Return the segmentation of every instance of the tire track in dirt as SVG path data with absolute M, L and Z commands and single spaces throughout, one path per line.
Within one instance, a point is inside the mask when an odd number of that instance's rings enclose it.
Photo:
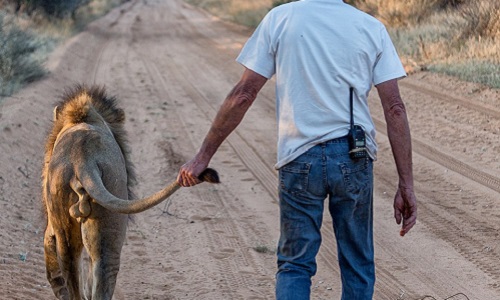
M 120 13 L 118 17 L 113 21 L 109 24 L 109 27 L 115 27 L 119 22 L 124 15 L 129 12 L 133 10 L 135 6 L 139 3 L 140 0 L 135 0 L 130 3 L 129 2 L 128 6 L 124 6 L 120 11 Z
M 243 289 L 254 292 L 254 299 L 267 299 L 268 292 L 260 292 L 255 287 L 261 285 L 256 274 L 262 274 L 260 270 L 264 269 L 261 263 L 254 257 L 250 255 L 248 251 L 241 251 L 242 247 L 238 241 L 248 241 L 249 238 L 259 236 L 253 232 L 257 231 L 252 224 L 248 224 L 245 228 L 244 232 L 240 231 L 241 225 L 236 221 L 242 214 L 241 209 L 224 201 L 225 198 L 215 192 L 215 194 L 209 193 L 199 193 L 199 197 L 203 202 L 210 203 L 218 203 L 222 210 L 218 212 L 227 218 L 224 222 L 209 221 L 203 223 L 207 227 L 206 231 L 211 241 L 210 245 L 218 248 L 213 248 L 210 255 L 216 260 L 219 270 L 218 274 L 222 275 L 224 286 L 223 291 L 229 297 L 226 299 L 238 299 L 237 291 Z M 156 64 L 153 64 L 149 59 L 143 58 L 146 67 L 150 75 L 157 84 L 158 89 L 162 89 L 157 93 L 160 95 L 168 95 L 173 82 L 179 88 L 185 90 L 189 94 L 192 87 L 185 86 L 186 78 L 179 79 L 174 75 L 178 72 L 173 72 L 163 75 L 159 70 Z M 174 70 L 176 66 L 167 63 L 167 69 Z M 182 119 L 178 119 L 174 126 L 185 123 Z M 182 128 L 190 128 L 186 123 Z M 167 76 L 170 78 L 166 81 L 163 77 Z M 230 257 L 238 256 L 234 259 L 226 259 Z M 186 136 L 190 136 L 189 132 L 186 132 Z M 205 212 L 209 215 L 209 210 Z
M 265 277 L 264 266 L 264 262 L 259 258 L 252 254 L 253 250 L 248 247 L 251 241 L 259 238 L 258 232 L 252 223 L 252 219 L 243 217 L 246 213 L 242 211 L 242 207 L 237 205 L 235 201 L 226 201 L 235 198 L 222 195 L 225 192 L 216 190 L 213 194 L 198 193 L 199 197 L 208 203 L 213 203 L 217 204 L 218 210 L 217 214 L 220 218 L 215 218 L 205 223 L 206 231 L 213 246 L 209 254 L 212 257 L 217 260 L 218 273 L 223 278 L 224 288 L 224 293 L 228 296 L 227 299 L 241 299 L 241 290 L 251 291 L 252 299 L 270 299 L 269 287 L 272 286 L 273 278 Z
M 495 191 L 500 193 L 500 179 L 487 173 L 474 168 L 465 163 L 445 154 L 430 146 L 412 137 L 412 147 L 414 152 L 449 169 L 462 175 L 469 179 L 485 186 Z M 377 131 L 387 136 L 386 124 L 378 119 L 373 118 Z
M 93 70 L 92 75 L 93 73 L 92 79 L 92 83 L 94 84 L 98 84 L 98 82 L 103 82 L 97 80 L 98 78 L 98 73 L 101 72 L 102 74 L 103 64 L 103 57 L 104 53 L 109 46 L 112 40 L 110 39 L 106 39 L 104 43 L 102 43 L 97 51 L 97 57 L 95 61 Z M 102 76 L 105 78 L 108 76 Z
M 118 26 L 120 21 L 124 18 L 126 14 L 131 12 L 140 0 L 135 0 L 127 4 L 117 12 L 118 16 L 113 21 L 109 21 L 105 24 L 94 25 L 90 27 L 89 32 L 99 38 L 105 41 L 98 43 L 99 47 L 95 52 L 96 54 L 94 61 L 94 65 L 92 73 L 92 83 L 94 84 L 101 85 L 109 79 L 110 70 L 109 66 L 113 63 L 115 58 L 116 59 L 120 57 L 116 55 L 116 49 L 120 47 L 113 47 L 110 45 L 119 43 L 130 34 L 130 26 Z M 107 20 L 111 18 L 108 17 L 102 20 Z M 118 38 L 113 38 L 114 36 L 118 36 Z
M 425 87 L 406 81 L 399 81 L 399 85 L 406 88 L 428 95 L 436 99 L 447 102 L 457 104 L 472 110 L 480 112 L 484 114 L 495 118 L 500 119 L 500 111 L 499 111 L 492 107 L 484 105 L 474 102 L 474 103 L 469 100 L 456 96 L 454 96 L 429 89 Z
M 499 235 L 497 230 L 483 220 L 480 220 L 473 217 L 455 207 L 442 206 L 432 201 L 436 196 L 433 192 L 416 185 L 415 193 L 420 196 L 419 207 L 419 217 L 420 221 L 426 224 L 428 229 L 440 239 L 447 242 L 450 246 L 458 251 L 462 256 L 475 265 L 493 280 L 498 282 L 500 278 L 500 269 L 497 265 L 492 265 L 491 262 L 500 260 L 500 249 L 493 249 L 490 245 L 491 239 L 497 239 Z M 390 186 L 396 178 L 378 176 L 379 180 Z M 500 284 L 491 284 L 490 287 L 500 290 Z M 478 235 L 479 231 L 482 234 Z M 453 213 L 449 213 L 453 210 Z
M 212 256 L 217 259 L 217 264 L 219 268 L 219 273 L 223 278 L 226 286 L 224 290 L 230 296 L 226 299 L 238 299 L 238 295 L 234 293 L 241 288 L 249 290 L 254 290 L 256 299 L 266 299 L 266 293 L 260 293 L 254 288 L 259 285 L 255 281 L 259 272 L 259 263 L 245 251 L 237 251 L 243 247 L 237 243 L 240 240 L 248 240 L 249 236 L 255 236 L 255 230 L 251 224 L 245 227 L 245 232 L 240 232 L 241 225 L 236 222 L 242 214 L 241 209 L 224 201 L 225 197 L 223 197 L 216 192 L 216 194 L 200 193 L 199 198 L 208 203 L 219 203 L 222 210 L 222 215 L 228 216 L 225 222 L 209 222 L 205 223 L 208 235 L 211 240 L 210 245 L 221 249 L 212 249 Z M 164 81 L 161 74 L 155 65 L 149 66 L 156 71 L 157 75 L 161 85 L 166 89 L 168 88 Z M 184 77 L 182 80 L 175 80 L 180 84 L 187 81 Z M 225 259 L 230 256 L 238 256 L 234 259 Z M 189 128 L 187 125 L 183 127 Z
M 468 260 L 474 263 L 480 269 L 495 280 L 500 279 L 500 268 L 492 267 L 490 262 L 500 260 L 500 254 L 489 247 L 487 242 L 483 241 L 485 236 L 495 238 L 499 237 L 497 232 L 483 220 L 479 220 L 469 215 L 464 211 L 458 211 L 451 215 L 460 221 L 447 219 L 450 215 L 450 207 L 442 207 L 448 211 L 440 213 L 442 209 L 438 207 L 430 208 L 426 201 L 419 201 L 419 215 L 424 223 L 428 224 L 429 229 L 442 239 L 446 241 L 455 248 Z M 500 192 L 500 179 L 474 168 L 465 163 L 453 158 L 422 142 L 412 137 L 412 147 L 414 152 L 459 174 L 466 178 L 491 189 L 496 192 Z M 373 118 L 377 131 L 387 136 L 386 124 L 378 119 Z M 432 199 L 436 196 L 425 189 L 418 189 L 416 194 L 423 195 L 428 199 Z M 380 175 L 381 180 L 386 182 L 388 185 L 392 182 Z M 463 228 L 468 228 L 468 232 L 464 231 Z M 481 232 L 481 235 L 477 235 L 476 232 Z M 491 286 L 497 289 L 499 286 Z
M 168 258 L 175 255 L 175 250 L 169 249 L 168 254 L 159 259 L 158 254 L 163 252 L 163 246 L 154 242 L 154 235 L 162 231 L 158 221 L 152 218 L 153 210 L 134 217 L 134 222 L 129 227 L 127 234 L 127 241 L 123 251 L 127 253 L 123 259 L 124 263 L 121 269 L 132 269 L 135 274 L 141 274 L 144 281 L 132 289 L 125 285 L 131 282 L 135 285 L 128 277 L 120 287 L 120 293 L 127 296 L 118 299 L 132 298 L 137 299 L 144 298 L 147 293 L 153 299 L 160 299 L 155 296 L 162 297 L 170 294 L 173 287 L 167 286 L 163 283 L 159 285 L 155 280 L 147 281 L 148 275 L 155 274 L 162 276 L 166 275 L 180 282 L 187 280 L 182 273 L 174 272 L 174 268 Z M 159 132 L 152 132 L 149 127 L 152 122 L 145 124 L 143 119 L 133 113 L 127 116 L 133 128 L 129 132 L 141 137 L 136 145 L 132 145 L 133 151 L 136 155 L 135 166 L 144 165 L 150 167 L 148 160 L 160 162 L 167 169 L 171 164 L 169 159 L 177 160 L 177 154 L 172 150 L 167 138 L 164 143 L 155 143 L 151 146 L 151 141 L 158 141 Z M 129 89 L 135 91 L 146 91 L 149 83 L 153 88 L 149 96 L 141 101 L 141 109 L 146 111 L 149 116 L 155 115 L 157 111 L 165 107 L 159 104 L 164 100 L 160 98 L 160 91 L 156 88 L 155 74 L 151 72 L 142 54 L 135 51 L 132 44 L 127 49 L 125 55 L 126 60 L 132 59 L 137 62 L 133 69 L 129 68 L 125 71 L 128 75 L 126 84 Z M 139 182 L 156 182 L 155 177 L 163 175 L 161 170 L 158 172 L 146 172 L 144 178 L 140 178 Z M 156 148 L 153 152 L 155 156 L 144 158 L 141 154 L 145 147 Z M 172 124 L 179 121 L 174 115 L 168 118 L 164 118 L 163 123 Z M 139 194 L 150 193 L 149 189 L 144 189 L 147 185 L 139 184 L 143 189 Z M 144 270 L 143 266 L 153 267 L 153 269 Z M 164 150 L 168 156 L 161 157 Z M 127 108 L 133 111 L 138 108 Z M 149 282 L 149 287 L 143 283 Z M 156 263 L 151 263 L 153 258 Z

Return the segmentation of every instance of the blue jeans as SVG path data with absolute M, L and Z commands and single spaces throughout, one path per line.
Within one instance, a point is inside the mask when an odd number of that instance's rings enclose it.
M 280 182 L 279 186 L 281 233 L 277 252 L 278 264 L 278 271 L 276 275 L 276 299 L 281 300 L 301 300 L 310 298 L 311 278 L 316 272 L 316 258 L 321 242 L 321 228 L 325 198 L 329 199 L 329 210 L 337 243 L 337 250 L 342 282 L 342 300 L 365 300 L 372 299 L 375 280 L 375 273 L 373 243 L 373 164 L 370 158 L 354 160 L 350 159 L 348 152 L 348 142 L 346 138 L 339 138 L 315 146 L 293 161 L 281 168 L 279 172 Z

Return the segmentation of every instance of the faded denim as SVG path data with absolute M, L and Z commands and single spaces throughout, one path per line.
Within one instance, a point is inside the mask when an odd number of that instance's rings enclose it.
M 281 168 L 279 172 L 280 184 L 279 188 L 280 202 L 281 233 L 278 248 L 278 271 L 276 275 L 276 299 L 281 300 L 301 300 L 310 298 L 311 278 L 317 272 L 316 258 L 321 242 L 321 229 L 325 199 L 328 199 L 328 206 L 337 243 L 337 250 L 342 282 L 342 300 L 372 300 L 375 280 L 375 273 L 373 243 L 373 164 L 370 158 L 354 160 L 350 159 L 348 152 L 348 142 L 346 138 L 339 138 L 315 146 L 299 157 Z

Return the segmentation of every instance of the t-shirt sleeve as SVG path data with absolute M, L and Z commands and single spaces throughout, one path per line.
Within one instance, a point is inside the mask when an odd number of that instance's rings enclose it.
M 271 27 L 271 20 L 270 13 L 268 13 L 245 44 L 236 60 L 239 63 L 251 70 L 269 79 L 275 74 L 276 67 L 275 66 L 275 48 L 272 44 Z
M 377 60 L 373 72 L 373 84 L 377 85 L 386 81 L 394 79 L 399 79 L 407 76 L 400 59 L 389 35 L 385 27 L 382 25 L 381 32 L 381 50 L 378 54 Z

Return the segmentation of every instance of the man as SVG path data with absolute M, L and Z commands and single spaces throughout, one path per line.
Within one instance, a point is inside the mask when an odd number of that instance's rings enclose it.
M 276 299 L 310 299 L 311 278 L 316 272 L 316 258 L 321 242 L 320 230 L 325 199 L 329 199 L 329 208 L 338 245 L 338 254 L 342 280 L 342 300 L 372 299 L 375 279 L 372 225 L 373 176 L 372 161 L 376 159 L 375 129 L 368 108 L 367 97 L 372 85 L 376 86 L 384 109 L 388 135 L 399 175 L 399 183 L 394 202 L 394 213 L 397 224 L 403 224 L 400 233 L 403 237 L 416 223 L 417 211 L 413 183 L 410 133 L 405 108 L 399 93 L 397 80 L 406 75 L 385 27 L 377 20 L 338 0 L 304 0 L 279 6 L 270 11 L 247 42 L 237 59 L 245 68 L 242 77 L 224 101 L 199 151 L 194 158 L 181 167 L 177 180 L 183 186 L 191 186 L 200 183 L 197 177 L 207 166 L 220 145 L 237 126 L 267 80 L 276 74 L 276 102 L 278 125 L 278 160 L 275 167 L 279 170 L 279 182 L 281 234 L 277 251 L 278 265 L 276 288 Z M 353 88 L 353 119 L 365 132 L 367 158 L 351 158 L 348 135 L 350 127 L 350 88 Z

